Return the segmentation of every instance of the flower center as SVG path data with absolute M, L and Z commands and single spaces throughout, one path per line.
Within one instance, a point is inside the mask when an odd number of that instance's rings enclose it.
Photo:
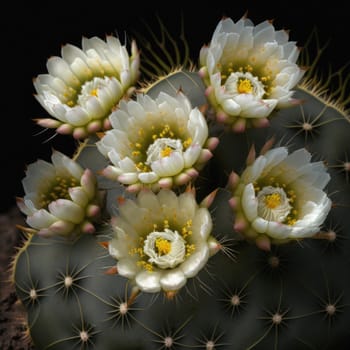
M 264 85 L 256 76 L 254 76 L 249 72 L 232 72 L 228 78 L 225 83 L 225 88 L 228 93 L 234 96 L 241 94 L 252 94 L 261 99 L 266 93 Z
M 258 192 L 257 196 L 258 202 L 258 215 L 266 220 L 271 221 L 283 222 L 287 218 L 291 211 L 292 207 L 289 203 L 290 201 L 287 195 L 284 190 L 280 187 L 266 186 L 262 190 Z
M 281 205 L 281 195 L 278 193 L 271 193 L 273 194 L 266 195 L 264 199 L 265 203 L 266 206 L 270 209 L 274 209 L 280 205 Z
M 160 158 L 168 157 L 173 153 L 171 152 L 177 151 L 182 152 L 183 148 L 183 146 L 181 140 L 168 138 L 158 138 L 149 146 L 146 153 L 147 155 L 147 159 L 145 163 L 147 165 L 151 165 L 152 163 Z
M 109 84 L 111 78 L 107 77 L 102 78 L 96 77 L 95 78 L 91 80 L 86 82 L 82 85 L 80 93 L 78 96 L 77 100 L 77 104 L 82 105 L 84 105 L 88 100 L 91 96 L 98 97 L 99 93 L 99 90 L 108 87 L 108 82 Z
M 149 257 L 148 262 L 156 265 L 160 268 L 165 269 L 170 268 L 174 268 L 185 260 L 186 252 L 186 242 L 177 231 L 173 231 L 167 228 L 162 232 L 154 231 L 149 234 L 145 240 L 143 250 L 144 254 Z
M 251 93 L 253 90 L 253 86 L 250 80 L 248 79 L 240 79 L 237 85 L 237 89 L 239 93 Z
M 159 254 L 160 255 L 165 255 L 169 253 L 171 249 L 171 243 L 167 240 L 162 238 L 158 238 L 157 240 L 156 238 L 155 245 L 157 250 Z
M 69 192 L 69 188 L 75 187 L 79 185 L 79 181 L 73 177 L 66 177 L 56 176 L 54 180 L 50 184 L 49 188 L 41 193 L 39 199 L 40 200 L 39 204 L 41 208 L 47 208 L 50 203 L 56 200 L 61 199 L 70 199 Z

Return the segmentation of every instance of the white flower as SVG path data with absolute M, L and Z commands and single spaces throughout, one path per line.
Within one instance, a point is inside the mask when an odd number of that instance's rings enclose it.
M 208 261 L 209 257 L 218 251 L 219 243 L 211 236 L 212 226 L 211 216 L 206 206 L 197 204 L 193 192 L 187 191 L 177 196 L 174 192 L 168 189 L 161 189 L 157 194 L 144 188 L 137 195 L 135 200 L 127 199 L 119 206 L 119 216 L 112 219 L 113 236 L 108 245 L 110 255 L 117 259 L 116 269 L 120 275 L 131 279 L 142 292 L 158 292 L 162 290 L 166 292 L 176 292 L 185 285 L 188 278 L 195 277 Z
M 103 175 L 111 179 L 116 180 L 128 186 L 128 190 L 137 192 L 143 187 L 149 187 L 156 192 L 161 188 L 170 188 L 174 186 L 187 184 L 198 175 L 198 172 L 212 155 L 211 151 L 218 143 L 218 138 L 208 138 L 208 127 L 204 117 L 198 108 L 192 108 L 190 102 L 184 94 L 180 92 L 174 97 L 162 92 L 154 99 L 146 95 L 136 94 L 136 101 L 121 102 L 118 109 L 110 115 L 112 129 L 107 131 L 100 141 L 96 143 L 99 151 L 109 159 L 111 164 L 102 171 Z
M 71 134 L 77 139 L 82 139 L 93 133 L 110 128 L 108 117 L 123 96 L 129 95 L 139 76 L 139 53 L 134 40 L 131 44 L 131 57 L 125 46 L 120 43 L 119 39 L 113 36 L 106 36 L 106 42 L 97 37 L 88 38 L 82 37 L 82 49 L 70 44 L 64 45 L 61 52 L 62 57 L 55 56 L 48 59 L 47 64 L 48 74 L 39 74 L 33 82 L 37 93 L 35 96 L 40 103 L 54 119 L 44 118 L 36 120 L 39 125 L 49 128 L 55 128 L 58 133 Z
M 234 131 L 243 131 L 246 126 L 267 126 L 268 118 L 273 110 L 288 107 L 298 102 L 292 98 L 293 89 L 303 76 L 304 72 L 296 63 L 299 54 L 299 50 L 294 41 L 289 41 L 288 33 L 283 30 L 276 31 L 271 22 L 265 21 L 255 26 L 248 18 L 242 18 L 236 23 L 228 17 L 219 22 L 213 34 L 210 44 L 201 48 L 200 55 L 200 73 L 207 87 L 206 93 L 218 121 L 230 125 Z
M 240 232 L 249 240 L 255 241 L 258 246 L 263 249 L 269 249 L 272 242 L 277 244 L 312 236 L 318 233 L 331 208 L 331 201 L 323 190 L 331 178 L 325 168 L 323 162 L 311 162 L 311 154 L 304 148 L 296 150 L 289 155 L 286 147 L 279 147 L 268 151 L 251 162 L 239 177 L 236 173 L 231 175 L 231 185 L 234 192 L 230 202 L 236 214 L 235 223 L 235 229 Z
M 52 164 L 43 160 L 39 160 L 29 165 L 26 171 L 26 175 L 22 181 L 25 194 L 23 198 L 17 198 L 17 205 L 22 212 L 27 215 L 26 223 L 35 230 L 28 230 L 47 237 L 57 235 L 68 236 L 72 237 L 82 233 L 91 233 L 95 232 L 94 222 L 98 220 L 100 215 L 100 202 L 101 198 L 97 188 L 97 183 L 94 174 L 88 169 L 84 169 L 76 162 L 58 151 L 54 151 L 51 156 Z

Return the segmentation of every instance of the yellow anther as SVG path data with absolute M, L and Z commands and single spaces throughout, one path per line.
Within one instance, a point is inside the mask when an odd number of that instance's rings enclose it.
M 171 249 L 171 243 L 167 240 L 162 238 L 158 238 L 155 242 L 155 245 L 158 251 L 159 255 L 165 255 L 169 253 Z
M 166 157 L 170 156 L 173 151 L 173 149 L 168 146 L 165 147 L 165 148 L 161 150 L 160 155 L 161 153 L 161 157 Z
M 141 260 L 137 262 L 137 265 L 145 269 L 146 271 L 151 272 L 153 271 L 153 267 L 152 264 L 148 263 L 144 261 Z
M 253 86 L 250 80 L 248 79 L 240 79 L 238 83 L 237 89 L 239 93 L 251 93 L 253 90 Z
M 277 207 L 281 204 L 281 197 L 279 193 L 271 193 L 273 194 L 266 195 L 264 199 L 266 205 L 269 209 L 273 209 Z
M 190 256 L 195 250 L 195 245 L 193 244 L 187 244 L 186 247 L 186 257 Z
M 132 156 L 136 157 L 140 155 L 140 151 L 136 150 L 138 151 L 132 151 Z
M 98 94 L 98 89 L 93 89 L 90 91 L 90 95 L 92 96 L 96 96 L 97 98 Z
M 190 137 L 188 137 L 183 143 L 183 145 L 185 149 L 189 147 L 190 146 L 192 142 L 192 138 Z

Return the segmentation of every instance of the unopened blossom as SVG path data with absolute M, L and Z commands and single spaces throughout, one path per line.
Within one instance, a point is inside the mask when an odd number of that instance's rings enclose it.
M 162 291 L 169 293 L 175 293 L 185 285 L 188 279 L 196 276 L 205 266 L 209 258 L 219 250 L 219 244 L 211 234 L 213 224 L 211 216 L 206 204 L 212 201 L 204 201 L 198 206 L 193 191 L 186 191 L 179 195 L 169 189 L 161 189 L 157 194 L 147 189 L 142 189 L 137 195 L 135 199 L 126 199 L 119 207 L 119 215 L 111 219 L 111 226 L 113 233 L 112 238 L 108 243 L 109 254 L 117 260 L 116 267 L 118 274 L 131 280 L 138 290 L 152 293 Z
M 100 217 L 101 193 L 98 191 L 96 177 L 90 169 L 83 169 L 77 162 L 58 151 L 53 151 L 51 158 L 52 163 L 42 160 L 38 160 L 27 167 L 26 171 L 26 175 L 22 181 L 25 194 L 23 198 L 17 198 L 17 204 L 19 208 L 26 216 L 26 223 L 31 227 L 28 231 L 33 232 L 46 237 L 51 237 L 56 235 L 74 237 L 83 233 L 95 233 L 95 223 L 99 221 Z
M 218 24 L 208 45 L 203 46 L 200 52 L 200 74 L 207 87 L 206 94 L 216 120 L 229 126 L 235 131 L 240 132 L 251 126 L 260 127 L 268 125 L 268 119 L 273 111 L 295 105 L 298 101 L 293 98 L 293 90 L 304 74 L 304 70 L 296 64 L 299 54 L 299 49 L 294 41 L 289 41 L 288 31 L 282 30 L 276 30 L 270 21 L 265 21 L 255 26 L 248 18 L 244 17 L 235 23 L 231 18 L 224 18 Z
M 153 99 L 147 95 L 137 94 L 136 100 L 122 101 L 118 109 L 109 117 L 113 128 L 107 131 L 100 141 L 96 143 L 99 151 L 109 159 L 110 165 L 102 170 L 102 174 L 112 180 L 116 180 L 127 186 L 129 191 L 137 192 L 144 187 L 148 187 L 157 192 L 161 188 L 169 188 L 187 184 L 198 176 L 199 171 L 212 156 L 212 151 L 218 143 L 218 138 L 208 137 L 208 126 L 205 118 L 197 107 L 192 108 L 189 100 L 183 93 L 179 92 L 173 97 L 161 91 L 157 98 Z
M 299 240 L 313 236 L 319 232 L 331 208 L 332 203 L 324 190 L 330 178 L 322 161 L 311 162 L 311 155 L 304 147 L 289 154 L 287 147 L 277 147 L 269 150 L 255 159 L 249 156 L 248 165 L 240 176 L 232 172 L 229 183 L 232 189 L 232 196 L 230 203 L 235 213 L 235 219 L 234 228 L 244 236 L 247 240 L 255 242 L 261 249 L 269 250 L 271 243 L 278 244 L 294 240 Z
M 43 127 L 56 129 L 56 132 L 63 134 L 72 134 L 75 139 L 82 139 L 96 132 L 110 128 L 108 117 L 112 111 L 118 104 L 121 99 L 131 94 L 139 76 L 139 52 L 134 40 L 131 44 L 131 54 L 129 55 L 126 46 L 121 44 L 118 38 L 108 34 L 105 41 L 97 37 L 88 38 L 82 37 L 82 49 L 70 44 L 63 45 L 61 52 L 61 57 L 55 56 L 49 58 L 47 62 L 48 73 L 38 75 L 34 80 L 34 86 L 36 90 L 35 96 L 40 103 L 53 118 L 36 119 L 37 123 Z

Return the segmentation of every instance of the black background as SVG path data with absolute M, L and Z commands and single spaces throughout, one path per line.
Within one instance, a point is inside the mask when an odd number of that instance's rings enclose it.
M 330 1 L 326 7 L 319 1 L 243 1 L 210 1 L 206 4 L 198 1 L 169 1 L 157 2 L 113 1 L 55 2 L 47 0 L 41 4 L 37 2 L 11 2 L 6 10 L 2 10 L 3 18 L 1 22 L 1 87 L 1 142 L 0 147 L 1 190 L 0 211 L 5 211 L 15 204 L 15 197 L 23 195 L 21 181 L 24 176 L 25 166 L 40 158 L 50 161 L 51 149 L 55 148 L 69 155 L 75 147 L 75 142 L 68 136 L 58 136 L 47 142 L 53 132 L 44 132 L 32 120 L 49 116 L 35 99 L 32 79 L 39 74 L 46 73 L 46 60 L 51 56 L 60 56 L 61 45 L 68 43 L 81 47 L 81 37 L 99 36 L 104 39 L 106 34 L 118 34 L 122 40 L 126 33 L 129 37 L 135 30 L 145 31 L 144 20 L 158 30 L 156 16 L 158 15 L 172 33 L 178 33 L 182 16 L 184 20 L 186 37 L 190 45 L 192 58 L 196 63 L 200 47 L 209 41 L 218 21 L 225 15 L 236 21 L 246 13 L 255 24 L 267 19 L 274 20 L 275 29 L 288 29 L 291 39 L 302 47 L 315 28 L 322 44 L 330 41 L 320 63 L 320 68 L 326 72 L 329 66 L 335 70 L 345 65 L 349 60 L 349 14 L 345 1 Z

